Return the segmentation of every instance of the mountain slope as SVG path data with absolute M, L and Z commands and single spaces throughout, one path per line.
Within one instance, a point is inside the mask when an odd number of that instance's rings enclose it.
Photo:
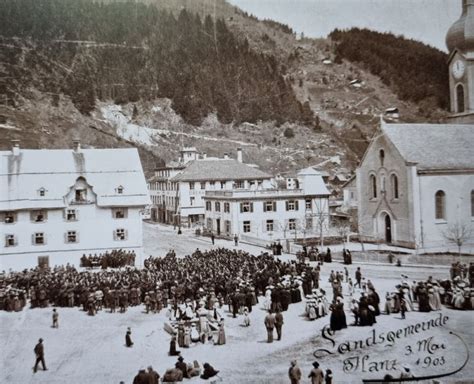
M 188 123 L 199 124 L 208 113 L 216 112 L 222 122 L 268 120 L 305 122 L 312 115 L 298 101 L 274 57 L 260 54 L 249 49 L 247 42 L 236 39 L 222 19 L 213 20 L 209 15 L 203 20 L 183 9 L 177 17 L 152 5 L 132 2 L 114 2 L 109 4 L 72 0 L 6 0 L 0 3 L 0 32 L 9 67 L 21 71 L 21 76 L 8 77 L 8 67 L 4 72 L 7 77 L 4 86 L 10 94 L 24 93 L 27 87 L 33 86 L 43 92 L 63 93 L 69 96 L 80 111 L 87 114 L 93 109 L 95 97 L 101 100 L 113 98 L 118 102 L 132 102 L 160 97 L 171 98 L 173 107 Z
M 362 155 L 386 108 L 397 107 L 404 121 L 438 121 L 446 114 L 438 106 L 443 104 L 429 92 L 433 85 L 426 80 L 419 84 L 419 94 L 427 96 L 415 99 L 400 96 L 398 79 L 406 79 L 398 67 L 388 67 L 393 78 L 388 81 L 370 67 L 370 63 L 358 60 L 341 49 L 355 41 L 367 57 L 376 57 L 378 65 L 390 65 L 378 52 L 379 46 L 372 42 L 365 45 L 358 35 L 335 33 L 328 39 L 299 39 L 289 27 L 272 21 L 261 21 L 222 0 L 150 0 L 139 2 L 110 0 L 94 3 L 90 0 L 4 0 L 0 5 L 0 147 L 6 148 L 10 139 L 19 138 L 30 147 L 68 147 L 73 136 L 80 136 L 84 145 L 101 146 L 136 145 L 145 154 L 144 167 L 151 171 L 156 160 L 175 158 L 181 145 L 192 145 L 209 154 L 221 156 L 242 145 L 246 161 L 256 163 L 272 173 L 284 172 L 308 165 L 334 163 L 334 173 L 340 166 L 353 169 Z M 429 66 L 430 55 L 423 55 L 410 69 L 410 75 L 415 77 Z M 412 57 L 422 49 L 418 45 L 401 43 Z M 439 70 L 439 83 L 443 83 L 443 73 Z

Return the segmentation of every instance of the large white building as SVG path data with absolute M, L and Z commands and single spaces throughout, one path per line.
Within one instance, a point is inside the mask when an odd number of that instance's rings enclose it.
M 252 189 L 247 186 L 239 190 L 229 190 L 207 191 L 203 198 L 206 207 L 205 216 L 205 224 L 207 229 L 219 235 L 221 234 L 232 237 L 236 234 L 241 240 L 264 245 L 276 241 L 321 237 L 327 234 L 329 227 L 329 192 L 324 183 L 320 173 L 309 167 L 299 172 L 295 181 L 288 189 L 264 188 L 258 189 Z
M 108 250 L 121 249 L 135 252 L 137 256 L 136 263 L 140 263 L 142 255 L 142 227 L 140 211 L 149 203 L 148 192 L 137 149 L 82 149 L 77 142 L 74 150 L 37 150 L 21 149 L 16 144 L 11 151 L 0 151 L 0 261 L 0 270 L 12 267 L 33 267 L 39 264 L 59 265 L 69 263 L 79 266 L 79 259 L 84 254 L 102 253 Z
M 449 248 L 458 248 L 446 238 L 456 231 L 464 230 L 466 234 L 463 240 L 465 246 L 473 245 L 474 239 L 474 125 L 426 124 L 386 124 L 382 122 L 380 130 L 369 146 L 357 171 L 357 184 L 359 231 L 364 240 L 377 241 L 418 249 Z
M 179 162 L 170 164 L 157 170 L 154 177 L 148 181 L 151 198 L 154 205 L 155 216 L 158 221 L 178 225 L 191 226 L 196 223 L 202 223 L 204 219 L 205 208 L 202 198 L 207 191 L 224 191 L 249 189 L 254 190 L 272 187 L 271 176 L 255 167 L 243 163 L 241 149 L 237 149 L 237 159 L 229 158 L 227 154 L 222 158 L 199 156 L 196 148 L 185 148 L 181 153 L 181 158 Z

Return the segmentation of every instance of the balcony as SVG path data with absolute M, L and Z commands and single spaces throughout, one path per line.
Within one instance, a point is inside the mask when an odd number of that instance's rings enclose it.
M 277 189 L 270 189 L 250 190 L 245 190 L 219 191 L 206 191 L 205 197 L 210 197 L 235 198 L 237 199 L 254 198 L 260 198 L 285 197 L 303 196 L 303 189 L 289 189 L 285 190 Z

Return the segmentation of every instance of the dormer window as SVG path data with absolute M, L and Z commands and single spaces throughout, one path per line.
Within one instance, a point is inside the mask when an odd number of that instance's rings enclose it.
M 86 189 L 76 189 L 75 192 L 75 201 L 78 202 L 86 202 L 87 194 L 87 193 Z
M 123 194 L 124 188 L 123 186 L 118 186 L 116 189 L 117 194 Z
M 46 194 L 46 189 L 42 187 L 42 189 L 41 187 L 38 191 L 38 195 L 41 197 L 44 197 Z

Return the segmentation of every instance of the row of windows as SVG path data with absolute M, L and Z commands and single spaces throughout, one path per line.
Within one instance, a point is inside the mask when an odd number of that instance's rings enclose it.
M 390 197 L 393 199 L 399 199 L 399 183 L 398 178 L 396 174 L 390 174 L 390 193 L 391 193 Z M 371 199 L 376 199 L 378 194 L 377 183 L 377 177 L 372 173 L 369 177 L 369 185 L 370 191 L 369 195 Z M 381 193 L 385 193 L 386 189 L 385 182 L 385 177 L 382 177 L 381 184 Z
M 276 201 L 264 201 L 262 204 L 264 212 L 277 212 L 277 205 Z M 299 200 L 290 200 L 285 202 L 286 211 L 299 211 Z M 241 202 L 240 205 L 240 213 L 250 212 L 254 211 L 254 202 Z M 221 202 L 214 202 L 214 209 L 217 213 L 221 211 Z M 312 209 L 312 202 L 310 198 L 305 201 L 305 209 Z M 226 202 L 223 205 L 223 212 L 230 212 L 230 204 Z M 212 211 L 212 202 L 206 200 L 206 211 Z
M 46 234 L 43 232 L 37 232 L 32 235 L 32 245 L 44 245 L 47 243 Z M 72 244 L 79 243 L 79 235 L 78 231 L 67 231 L 64 236 L 65 243 Z M 127 240 L 128 236 L 128 230 L 121 228 L 113 231 L 113 239 L 117 241 L 122 241 Z M 5 247 L 13 247 L 18 245 L 18 240 L 16 236 L 12 234 L 6 234 L 5 237 Z
M 84 189 L 76 189 L 75 194 L 76 200 L 80 201 L 84 201 L 87 195 L 87 191 Z M 37 191 L 38 196 L 43 197 L 47 195 L 48 189 L 47 191 L 44 187 L 40 187 Z M 118 194 L 123 194 L 124 190 L 124 187 L 120 185 L 116 189 L 115 187 L 115 192 Z
M 48 218 L 48 211 L 44 210 L 34 210 L 30 212 L 30 221 L 32 222 L 39 223 L 46 222 Z M 1 221 L 7 224 L 12 224 L 18 221 L 17 217 L 17 213 L 13 211 L 9 211 L 5 212 L 0 212 L 0 221 Z M 66 221 L 79 221 L 79 211 L 76 209 L 67 209 L 63 211 L 63 216 Z M 128 217 L 128 208 L 114 208 L 111 210 L 112 214 L 112 218 L 117 219 L 122 219 Z
M 283 229 L 293 231 L 297 229 L 297 219 L 293 218 L 290 218 L 286 223 L 285 228 Z M 276 224 L 274 220 L 266 220 L 264 223 L 264 231 L 271 232 L 278 228 L 276 228 Z M 242 226 L 243 232 L 246 233 L 252 232 L 252 222 L 250 221 L 243 221 Z M 312 228 L 312 218 L 308 218 L 306 221 L 306 229 Z
M 189 188 L 192 190 L 197 189 L 198 187 L 202 190 L 206 190 L 206 182 L 200 182 L 198 183 L 192 182 L 189 183 Z M 238 181 L 234 181 L 232 185 L 233 189 L 241 189 L 245 188 L 245 181 L 243 180 L 236 180 Z M 248 181 L 248 185 L 250 189 L 251 188 L 256 185 L 261 186 L 263 181 L 259 180 L 257 181 Z M 207 186 L 211 189 L 215 189 L 216 185 L 216 181 L 210 181 Z M 217 182 L 217 185 L 220 186 L 220 189 L 224 189 L 226 185 L 226 181 Z

